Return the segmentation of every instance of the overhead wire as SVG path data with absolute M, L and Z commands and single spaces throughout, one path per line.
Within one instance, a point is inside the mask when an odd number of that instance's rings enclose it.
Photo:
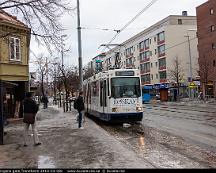
M 142 9 L 139 13 L 128 22 L 120 29 L 120 32 L 117 32 L 114 36 L 109 42 L 108 44 L 112 43 L 112 41 L 114 41 L 119 34 L 125 29 L 134 21 L 144 12 L 149 8 L 155 3 L 159 0 L 152 0 L 149 4 Z M 101 51 L 103 52 L 106 48 L 105 48 Z

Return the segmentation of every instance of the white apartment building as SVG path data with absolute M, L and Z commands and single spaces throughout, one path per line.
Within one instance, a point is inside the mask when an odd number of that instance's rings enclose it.
M 183 78 L 180 82 L 182 86 L 187 86 L 190 84 L 188 80 L 191 76 L 194 80 L 198 75 L 199 68 L 198 63 L 198 53 L 197 46 L 198 42 L 196 34 L 197 27 L 196 18 L 195 16 L 187 16 L 187 14 L 183 13 L 185 15 L 171 15 L 155 24 L 122 43 L 121 46 L 116 47 L 106 53 L 103 64 L 105 71 L 111 67 L 115 64 L 115 58 L 116 52 L 120 52 L 120 64 L 121 68 L 139 68 L 141 72 L 142 78 L 142 86 L 149 85 L 161 84 L 169 87 L 177 81 L 172 80 L 172 76 L 169 72 L 175 70 L 174 64 L 174 60 L 178 59 L 179 66 L 181 67 L 181 73 Z

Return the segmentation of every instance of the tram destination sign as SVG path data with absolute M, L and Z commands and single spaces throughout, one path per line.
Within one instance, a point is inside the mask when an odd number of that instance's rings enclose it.
M 134 74 L 134 71 L 117 71 L 116 74 L 116 76 L 134 76 L 135 72 Z

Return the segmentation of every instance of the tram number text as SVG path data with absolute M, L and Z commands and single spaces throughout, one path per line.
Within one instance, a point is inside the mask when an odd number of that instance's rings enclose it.
M 135 105 L 136 104 L 136 100 L 134 99 L 117 99 L 119 100 L 115 99 L 114 101 L 114 105 Z

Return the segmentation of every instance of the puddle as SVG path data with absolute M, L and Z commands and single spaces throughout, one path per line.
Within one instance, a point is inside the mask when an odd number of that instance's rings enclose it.
M 56 168 L 55 164 L 51 157 L 47 156 L 39 156 L 38 159 L 38 168 Z
M 132 126 L 131 125 L 127 123 L 124 123 L 123 126 L 124 128 L 128 128 Z

